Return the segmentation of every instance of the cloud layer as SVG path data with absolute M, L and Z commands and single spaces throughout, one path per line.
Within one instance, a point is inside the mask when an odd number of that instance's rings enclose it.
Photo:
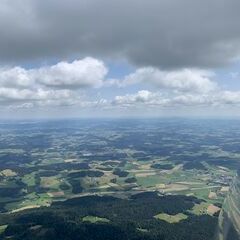
M 239 10 L 240 4 L 239 0 L 204 0 L 200 1 L 184 0 L 150 0 L 146 1 L 132 0 L 111 1 L 105 0 L 71 0 L 67 1 L 49 0 L 17 0 L 13 1 L 4 0 L 0 1 L 0 29 L 1 33 L 0 44 L 0 63 L 16 62 L 20 63 L 35 60 L 63 59 L 88 55 L 113 59 L 117 58 L 126 59 L 137 66 L 154 66 L 162 69 L 175 68 L 206 68 L 228 64 L 240 56 L 240 30 L 239 26 L 240 18 Z
M 204 70 L 187 68 L 180 70 L 173 70 L 165 71 L 152 67 L 140 68 L 122 78 L 116 79 L 107 79 L 108 68 L 104 62 L 97 59 L 88 57 L 81 60 L 76 60 L 72 62 L 60 62 L 54 65 L 31 69 L 26 69 L 22 67 L 4 67 L 0 68 L 0 105 L 7 108 L 14 109 L 38 109 L 48 107 L 52 108 L 69 106 L 81 109 L 87 109 L 106 110 L 110 111 L 118 109 L 121 111 L 132 109 L 151 109 L 155 111 L 168 108 L 183 109 L 190 107 L 203 107 L 207 109 L 214 108 L 220 108 L 229 106 L 237 108 L 240 106 L 240 91 L 227 91 L 214 80 L 215 76 L 213 72 Z M 122 92 L 127 91 L 137 86 L 142 86 L 143 90 L 136 91 L 132 93 L 118 94 L 116 97 L 115 90 Z M 102 96 L 101 91 L 113 92 L 111 96 L 107 95 Z M 147 89 L 146 86 L 154 90 Z M 92 91 L 92 95 L 88 93 Z
M 125 86 L 133 84 L 142 83 L 147 83 L 152 84 L 157 87 L 161 89 L 170 89 L 179 91 L 192 92 L 209 92 L 217 89 L 217 84 L 210 79 L 214 76 L 213 72 L 194 69 L 185 69 L 174 71 L 161 71 L 155 68 L 149 67 L 147 68 L 143 68 L 139 69 L 134 73 L 127 76 L 121 81 L 115 81 L 120 86 Z
M 121 96 L 116 96 L 114 100 L 113 100 L 111 104 L 114 105 L 127 108 L 131 107 L 132 108 L 139 107 L 146 108 L 151 107 L 156 109 L 159 108 L 178 107 L 176 108 L 189 107 L 209 107 L 207 108 L 216 107 L 223 107 L 233 105 L 231 106 L 240 107 L 240 91 L 236 92 L 226 91 L 219 91 L 214 93 L 208 94 L 174 94 L 176 95 L 170 94 L 163 94 L 160 92 L 153 92 L 146 90 L 141 90 L 134 94 L 129 94 Z

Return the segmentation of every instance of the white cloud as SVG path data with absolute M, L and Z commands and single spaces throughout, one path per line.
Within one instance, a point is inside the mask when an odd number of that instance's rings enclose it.
M 40 68 L 40 69 L 30 71 L 30 75 L 39 83 L 43 84 L 47 86 L 60 87 L 66 88 L 71 87 L 92 87 L 101 86 L 108 71 L 103 62 L 93 58 L 84 58 L 86 59 L 73 61 L 73 63 L 61 62 L 53 66 Z
M 31 100 L 35 101 L 44 100 L 52 99 L 50 100 L 59 99 L 65 99 L 70 97 L 71 95 L 72 97 L 72 92 L 68 90 L 49 90 L 39 89 L 35 90 L 25 89 L 5 88 L 0 88 L 0 101 L 26 101 Z
M 116 83 L 120 86 L 125 86 L 133 84 L 142 83 L 147 83 L 152 84 L 157 87 L 163 89 L 170 89 L 179 91 L 192 92 L 209 92 L 214 90 L 217 88 L 217 84 L 210 79 L 214 74 L 209 71 L 200 70 L 196 69 L 185 69 L 173 71 L 162 71 L 152 67 L 148 67 L 139 69 L 134 73 L 127 76 L 121 81 L 117 80 Z
M 206 93 L 217 89 L 217 83 L 210 79 L 214 75 L 212 72 L 208 71 L 193 69 L 185 69 L 173 71 L 162 71 L 156 68 L 149 67 L 141 68 L 121 79 L 116 80 L 106 79 L 108 69 L 102 61 L 90 57 L 80 60 L 76 60 L 70 63 L 66 62 L 60 62 L 55 65 L 32 69 L 28 70 L 21 67 L 5 68 L 0 68 L 0 87 L 15 88 L 23 88 L 21 89 L 30 88 L 52 88 L 77 89 L 87 87 L 96 87 L 117 85 L 123 87 L 133 84 L 146 83 L 150 84 L 162 89 L 174 90 L 184 92 L 198 92 Z
M 235 106 L 240 106 L 240 91 L 235 92 L 227 91 L 218 91 L 214 93 L 213 92 L 205 94 L 200 94 L 202 93 L 197 94 L 187 93 L 186 94 L 180 93 L 167 93 L 163 94 L 159 92 L 151 92 L 146 90 L 142 90 L 134 94 L 128 94 L 120 96 L 116 96 L 114 100 L 110 103 L 114 106 L 127 107 L 137 107 L 141 106 L 146 108 L 149 107 L 175 107 L 177 108 L 193 106 L 198 107 L 200 106 L 209 108 L 212 107 L 222 107 L 230 105 Z
M 81 60 L 76 60 L 71 63 L 65 62 L 60 62 L 55 65 L 51 66 L 42 67 L 37 69 L 33 69 L 27 70 L 21 67 L 7 68 L 0 68 L 0 87 L 19 88 L 32 88 L 39 87 L 39 85 L 48 87 L 69 88 L 96 87 L 103 85 L 102 84 L 107 73 L 107 69 L 102 61 L 92 58 L 87 57 Z
M 26 69 L 22 67 L 4 67 L 0 68 L 0 101 L 1 105 L 15 105 L 20 108 L 40 106 L 57 106 L 78 104 L 83 100 L 81 99 L 83 92 L 79 90 L 88 87 L 100 87 L 104 82 L 107 70 L 103 62 L 93 58 L 88 57 L 81 60 L 76 60 L 70 63 L 66 62 L 60 62 L 55 65 L 32 69 Z
M 34 84 L 34 80 L 30 75 L 28 71 L 23 68 L 19 67 L 14 67 L 12 68 L 0 68 L 0 86 L 3 87 L 13 87 L 24 88 L 32 86 Z
M 218 99 L 219 100 L 215 102 L 219 102 L 221 104 L 235 105 L 239 105 L 240 103 L 240 91 L 221 91 L 223 92 L 219 92 Z
M 95 108 L 97 112 L 105 108 L 109 110 L 115 108 L 133 109 L 136 108 L 144 110 L 149 109 L 153 110 L 163 108 L 181 109 L 187 107 L 193 107 L 218 108 L 231 106 L 240 107 L 240 91 L 226 91 L 220 88 L 213 79 L 214 73 L 208 71 L 193 69 L 188 69 L 164 71 L 151 67 L 141 68 L 121 79 L 116 80 L 106 79 L 108 70 L 102 61 L 92 58 L 86 58 L 81 60 L 77 60 L 70 63 L 66 62 L 61 62 L 55 65 L 42 67 L 29 70 L 21 67 L 4 68 L 0 68 L 0 104 L 11 109 L 24 109 L 39 108 L 43 109 L 47 107 L 51 108 L 63 106 L 74 106 L 78 109 L 88 109 Z M 154 91 L 146 90 L 142 90 L 132 94 L 125 94 L 129 90 L 133 91 L 132 84 L 139 85 L 136 87 L 150 85 L 155 87 Z M 86 87 L 93 88 L 102 87 L 107 85 L 109 88 L 98 90 L 100 95 L 94 90 L 86 90 Z M 116 89 L 121 93 L 114 97 L 115 86 L 126 87 L 125 89 Z M 113 90 L 113 94 L 108 92 Z
M 161 94 L 159 93 L 154 93 L 146 90 L 142 90 L 140 91 L 139 91 L 135 94 L 129 94 L 121 96 L 116 96 L 112 103 L 114 105 L 128 107 L 126 106 L 147 105 L 161 105 L 166 104 L 168 100 L 163 98 Z

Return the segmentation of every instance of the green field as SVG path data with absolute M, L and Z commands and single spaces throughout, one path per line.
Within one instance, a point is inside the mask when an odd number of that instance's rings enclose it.
M 154 217 L 154 218 L 165 221 L 169 223 L 177 223 L 183 220 L 185 220 L 189 217 L 188 216 L 182 213 L 177 214 L 175 215 L 171 215 L 163 213 L 161 213 L 155 216 Z
M 98 223 L 108 223 L 111 221 L 105 218 L 101 218 L 96 216 L 86 216 L 83 218 L 82 219 L 83 222 Z

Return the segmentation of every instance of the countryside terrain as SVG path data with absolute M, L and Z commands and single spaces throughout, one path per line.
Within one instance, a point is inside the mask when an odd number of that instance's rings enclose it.
M 239 122 L 234 120 L 188 120 L 182 119 L 174 120 L 170 119 L 120 120 L 87 120 L 81 120 L 0 122 L 0 239 L 90 239 L 99 240 L 124 239 L 145 240 L 164 239 L 191 239 L 200 240 L 214 239 L 216 232 L 218 218 L 223 202 L 227 195 L 232 181 L 240 164 L 240 153 L 239 149 L 240 137 Z

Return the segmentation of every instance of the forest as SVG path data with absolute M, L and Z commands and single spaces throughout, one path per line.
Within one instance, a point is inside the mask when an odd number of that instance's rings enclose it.
M 28 210 L 18 213 L 6 214 L 0 218 L 0 225 L 8 224 L 7 228 L 1 236 L 1 239 L 24 240 L 47 240 L 51 239 L 68 240 L 120 240 L 124 239 L 131 240 L 171 240 L 175 239 L 182 240 L 208 240 L 213 239 L 217 223 L 217 216 L 203 215 L 199 216 L 192 214 L 189 210 L 193 208 L 194 204 L 198 204 L 200 200 L 194 197 L 189 197 L 180 195 L 172 196 L 160 196 L 155 192 L 146 192 L 133 195 L 130 199 L 121 199 L 108 196 L 89 196 L 71 199 L 61 202 L 54 203 L 48 208 L 44 207 L 37 209 Z M 180 221 L 179 223 L 173 224 L 154 218 L 158 213 L 164 213 L 172 215 L 183 213 L 187 215 L 187 219 Z M 94 217 L 98 219 L 94 222 L 88 221 L 83 221 L 86 216 L 90 219 Z M 108 221 L 100 221 L 104 219 Z

